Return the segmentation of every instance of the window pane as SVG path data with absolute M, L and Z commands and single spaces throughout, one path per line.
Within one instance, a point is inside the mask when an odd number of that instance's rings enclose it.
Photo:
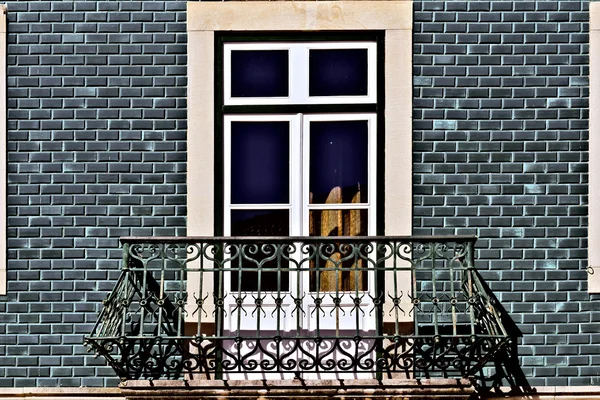
M 320 270 L 318 276 L 315 270 L 310 272 L 310 291 L 316 291 L 318 286 L 319 291 L 342 291 L 367 290 L 367 272 L 361 269 L 368 264 L 357 255 L 349 257 L 353 250 L 349 247 L 338 244 L 334 248 L 325 246 L 321 251 L 322 256 L 311 261 L 311 268 Z M 314 210 L 309 212 L 309 230 L 310 236 L 367 236 L 368 210 Z M 349 259 L 340 261 L 345 258 Z
M 309 96 L 316 96 L 368 95 L 368 54 L 367 49 L 334 49 L 318 50 L 314 49 L 309 51 Z
M 233 50 L 231 53 L 231 93 L 232 97 L 283 97 L 288 96 L 289 92 L 289 71 L 289 58 L 287 50 Z
M 289 203 L 289 135 L 290 127 L 288 121 L 262 122 L 232 121 L 231 126 L 231 204 L 262 204 Z
M 231 210 L 231 236 L 289 236 L 289 210 Z
M 311 210 L 309 213 L 309 232 L 310 236 L 323 236 L 327 237 L 348 236 L 366 236 L 368 224 L 368 210 L 364 209 L 356 209 L 352 210 Z
M 361 203 L 367 203 L 368 171 L 368 121 L 312 121 L 310 125 L 310 173 L 309 180 L 310 204 Z
M 231 210 L 231 236 L 289 236 L 289 210 Z M 279 291 L 289 291 L 289 271 L 276 272 L 278 267 L 283 268 L 289 268 L 289 263 L 280 257 L 263 263 L 262 268 L 276 271 L 261 273 L 261 291 L 277 291 L 279 282 Z M 273 257 L 272 247 L 262 249 L 259 244 L 258 247 L 247 246 L 242 250 L 245 257 L 235 259 L 230 268 L 257 268 L 261 261 L 268 257 Z M 258 272 L 248 271 L 231 271 L 231 290 L 258 291 Z M 241 281 L 241 289 L 239 283 Z

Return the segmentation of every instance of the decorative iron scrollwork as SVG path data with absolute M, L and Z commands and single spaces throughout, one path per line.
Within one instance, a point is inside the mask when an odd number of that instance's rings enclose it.
M 474 238 L 465 237 L 433 238 L 396 237 L 337 237 L 330 238 L 123 238 L 124 261 L 122 273 L 113 290 L 103 303 L 104 307 L 92 332 L 84 341 L 89 349 L 104 357 L 122 379 L 180 379 L 201 375 L 208 379 L 226 378 L 238 374 L 255 374 L 259 377 L 271 372 L 291 376 L 334 376 L 347 373 L 357 377 L 480 377 L 485 366 L 493 365 L 495 386 L 510 374 L 502 366 L 505 359 L 515 363 L 514 349 L 520 333 L 474 267 Z M 315 279 L 325 273 L 336 284 L 305 286 L 306 278 Z M 189 283 L 192 276 L 200 277 L 197 291 Z M 412 330 L 403 329 L 408 315 L 412 320 Z M 241 282 L 249 276 L 257 277 L 255 281 Z

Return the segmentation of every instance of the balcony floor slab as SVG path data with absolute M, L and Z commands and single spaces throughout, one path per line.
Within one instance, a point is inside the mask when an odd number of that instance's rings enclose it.
M 248 380 L 233 381 L 211 380 L 173 381 L 164 380 L 152 381 L 127 381 L 122 384 L 121 390 L 128 400 L 151 400 L 162 399 L 166 400 L 227 399 L 279 399 L 286 398 L 320 400 L 325 399 L 427 399 L 437 398 L 461 400 L 470 398 L 475 392 L 471 382 L 465 379 L 393 379 L 387 380 L 358 379 L 354 380 Z

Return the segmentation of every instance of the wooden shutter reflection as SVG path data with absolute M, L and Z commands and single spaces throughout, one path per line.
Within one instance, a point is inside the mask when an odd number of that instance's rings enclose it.
M 311 210 L 309 217 L 309 228 L 310 236 L 324 236 L 328 237 L 343 236 L 361 236 L 366 235 L 367 221 L 367 209 L 340 209 L 334 210 L 326 209 L 324 210 Z M 328 256 L 328 261 L 319 260 L 326 263 L 319 266 L 321 270 L 318 290 L 331 292 L 340 291 L 362 291 L 367 290 L 366 279 L 366 271 L 362 271 L 363 261 L 354 257 L 344 261 L 339 261 L 348 256 L 348 252 L 342 255 L 339 250 Z M 342 188 L 338 186 L 332 189 L 327 198 L 325 204 L 342 204 Z M 357 184 L 350 203 L 360 203 L 360 186 Z M 316 292 L 316 274 L 311 272 L 311 290 Z M 333 270 L 338 266 L 339 270 Z

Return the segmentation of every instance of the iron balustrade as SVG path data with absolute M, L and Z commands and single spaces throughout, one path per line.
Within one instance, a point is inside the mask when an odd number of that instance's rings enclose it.
M 185 379 L 191 377 L 207 379 L 322 378 L 472 377 L 484 373 L 486 366 L 495 365 L 497 372 L 516 344 L 518 331 L 474 266 L 474 237 L 190 237 L 122 238 L 123 255 L 121 276 L 107 299 L 92 332 L 84 341 L 90 350 L 103 356 L 122 379 Z

